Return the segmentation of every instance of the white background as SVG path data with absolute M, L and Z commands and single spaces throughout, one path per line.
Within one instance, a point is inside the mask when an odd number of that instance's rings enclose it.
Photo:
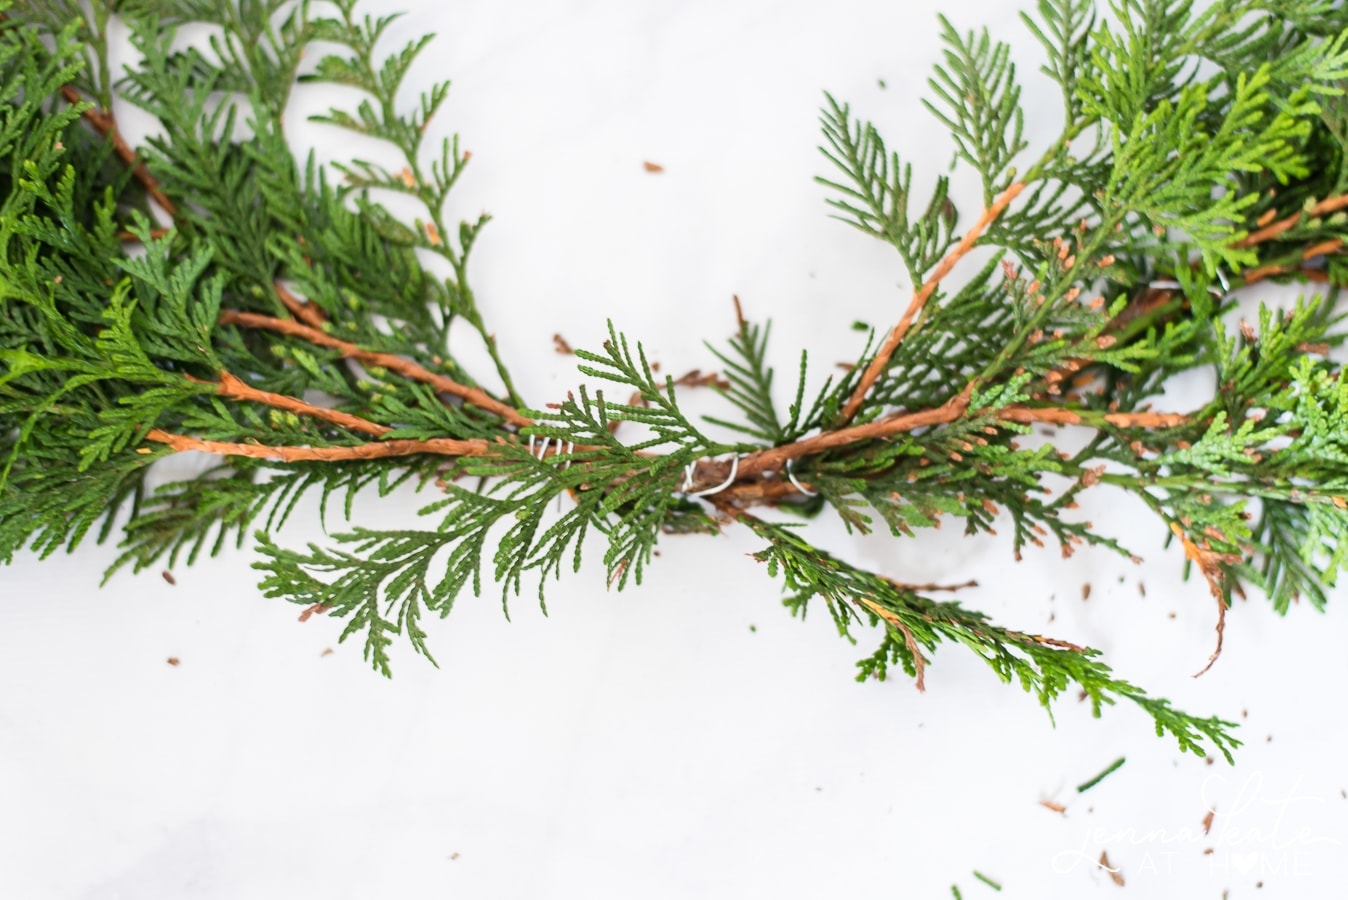
M 1094 864 L 1105 849 L 1136 897 L 1340 897 L 1345 815 L 1342 598 L 1323 617 L 1302 606 L 1280 620 L 1258 596 L 1231 610 L 1223 659 L 1203 679 L 1192 679 L 1212 649 L 1215 608 L 1204 584 L 1180 582 L 1180 557 L 1162 547 L 1164 528 L 1136 503 L 1103 490 L 1083 514 L 1146 557 L 1138 567 L 1096 550 L 1064 562 L 1053 549 L 1013 563 L 1007 541 L 940 531 L 908 541 L 848 538 L 824 516 L 811 532 L 821 544 L 906 581 L 980 579 L 963 600 L 1003 623 L 1100 647 L 1121 673 L 1188 710 L 1242 720 L 1237 767 L 1181 756 L 1135 708 L 1110 709 L 1097 721 L 1069 695 L 1053 726 L 1031 698 L 1001 683 L 962 647 L 942 647 L 920 695 L 906 679 L 855 685 L 852 662 L 871 648 L 840 642 L 822 609 L 803 623 L 789 618 L 744 533 L 668 540 L 642 588 L 609 594 L 598 562 L 549 589 L 546 619 L 526 591 L 504 621 L 496 594 L 462 598 L 447 621 L 430 623 L 438 671 L 400 647 L 391 682 L 369 672 L 357 646 L 337 645 L 341 623 L 259 597 L 247 551 L 179 569 L 172 587 L 154 571 L 97 585 L 115 550 L 90 546 L 43 563 L 27 557 L 0 572 L 0 897 L 11 898 L 642 898 L 951 897 L 992 897 L 973 869 L 1004 884 L 1004 898 L 1078 898 L 1120 891 Z M 453 95 L 435 127 L 459 132 L 474 158 L 452 200 L 454 219 L 494 213 L 475 254 L 472 281 L 525 397 L 541 405 L 577 382 L 572 360 L 552 351 L 554 331 L 576 346 L 597 346 L 608 316 L 674 373 L 715 363 L 700 341 L 730 335 L 734 293 L 753 317 L 774 319 L 775 356 L 786 383 L 801 345 L 814 351 L 818 376 L 859 349 L 850 322 L 892 323 L 911 290 L 892 251 L 826 217 L 816 114 L 825 88 L 874 120 L 927 184 L 949 164 L 951 143 L 919 102 L 939 50 L 936 2 L 514 2 L 398 0 L 366 9 L 409 8 L 392 39 L 439 31 L 412 80 L 455 79 Z M 1036 70 L 1041 58 L 1009 3 L 949 0 L 942 10 L 963 28 L 985 23 L 1016 46 L 1033 136 L 1054 132 L 1058 93 Z M 358 503 L 362 524 L 411 526 L 420 497 Z M 343 134 L 295 125 L 296 138 L 329 158 L 361 150 Z M 291 545 L 324 538 L 311 503 L 280 536 Z M 970 172 L 955 177 L 965 223 L 978 215 Z M 338 97 L 310 90 L 297 97 L 292 123 Z M 1128 763 L 1087 794 L 1074 788 L 1122 755 Z

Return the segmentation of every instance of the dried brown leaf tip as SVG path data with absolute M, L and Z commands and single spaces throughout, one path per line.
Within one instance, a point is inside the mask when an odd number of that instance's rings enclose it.
M 558 354 L 570 355 L 574 354 L 574 350 L 570 344 L 563 337 L 560 333 L 555 333 L 552 338 L 554 344 L 555 350 Z
M 1215 810 L 1210 808 L 1202 820 L 1203 834 L 1209 834 L 1215 817 Z
M 1217 637 L 1216 645 L 1205 666 L 1193 677 L 1199 677 L 1208 671 L 1220 656 L 1222 651 L 1227 604 L 1224 595 L 1224 578 L 1223 565 L 1240 563 L 1244 560 L 1237 554 L 1223 554 L 1212 550 L 1208 541 L 1204 540 L 1201 546 L 1190 539 L 1179 522 L 1172 521 L 1170 525 L 1172 533 L 1181 541 L 1187 559 L 1196 564 L 1207 582 L 1218 607 L 1218 616 L 1215 629 Z
M 729 390 L 731 386 L 729 381 L 715 372 L 704 373 L 699 369 L 693 369 L 675 380 L 675 385 L 683 387 L 713 387 L 724 390 Z
M 1083 601 L 1089 601 L 1092 591 L 1092 586 L 1090 582 L 1082 584 L 1081 595 Z
M 164 581 L 171 586 L 176 585 L 176 579 L 170 571 L 164 570 L 161 574 Z
M 176 667 L 180 665 L 180 659 L 176 657 L 168 657 L 166 661 L 169 666 Z
M 1112 881 L 1117 885 L 1121 887 L 1125 885 L 1125 880 L 1119 868 L 1111 865 L 1107 855 L 1107 851 L 1103 851 L 1098 864 L 1109 876 Z
M 653 174 L 659 174 L 664 172 L 664 167 L 656 163 L 649 161 L 643 161 L 643 168 L 645 172 Z
M 332 607 L 319 603 L 315 603 L 302 611 L 297 620 L 305 623 L 313 614 L 322 614 Z
M 1042 800 L 1038 803 L 1045 808 L 1060 814 L 1065 815 L 1066 809 L 1065 805 L 1048 800 Z
M 320 653 L 320 657 L 326 657 L 332 655 L 334 652 L 332 648 L 326 648 Z

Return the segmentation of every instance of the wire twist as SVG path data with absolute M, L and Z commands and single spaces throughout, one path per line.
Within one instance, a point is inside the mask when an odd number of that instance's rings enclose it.
M 806 489 L 797 479 L 793 471 L 795 459 L 786 461 L 785 470 L 788 479 L 796 489 L 806 496 L 817 496 L 818 492 Z

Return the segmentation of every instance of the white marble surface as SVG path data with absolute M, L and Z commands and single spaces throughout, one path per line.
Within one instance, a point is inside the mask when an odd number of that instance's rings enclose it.
M 1244 720 L 1237 767 L 1182 756 L 1134 709 L 1110 709 L 1100 721 L 1068 698 L 1053 728 L 1035 704 L 956 646 L 938 652 L 921 696 L 906 682 L 853 684 L 851 663 L 865 651 L 839 641 L 822 610 L 803 623 L 788 618 L 744 535 L 668 540 L 642 588 L 609 594 L 597 563 L 550 589 L 548 618 L 525 596 L 504 622 L 496 596 L 463 597 L 448 620 L 430 625 L 439 670 L 401 650 L 390 682 L 369 672 L 357 647 L 336 644 L 341 624 L 259 597 L 245 551 L 176 570 L 176 587 L 151 572 L 97 586 L 114 550 L 92 547 L 41 564 L 29 557 L 0 572 L 0 894 L 18 900 L 195 900 L 199 898 L 807 898 L 857 895 L 916 898 L 993 896 L 971 873 L 976 869 L 1004 884 L 1004 898 L 1081 898 L 1120 890 L 1094 864 L 1105 849 L 1136 897 L 1340 897 L 1346 823 L 1341 596 L 1325 617 L 1300 607 L 1281 621 L 1256 597 L 1232 610 L 1223 660 L 1203 679 L 1190 679 L 1210 653 L 1214 610 L 1204 585 L 1179 582 L 1180 558 L 1162 548 L 1163 528 L 1134 503 L 1104 494 L 1085 513 L 1147 558 L 1138 568 L 1099 552 L 1030 554 L 1017 566 L 1001 539 L 962 540 L 949 529 L 908 542 L 851 539 L 822 523 L 820 541 L 905 580 L 980 578 L 965 600 L 1010 624 L 1101 647 L 1120 671 L 1185 708 Z M 387 2 L 410 10 L 393 37 L 438 31 L 413 80 L 455 79 L 454 94 L 436 127 L 460 132 L 474 159 L 452 201 L 455 218 L 493 212 L 474 261 L 473 282 L 524 394 L 541 404 L 577 382 L 571 360 L 552 352 L 551 334 L 594 347 L 609 316 L 671 370 L 714 367 L 701 339 L 729 335 L 735 292 L 753 317 L 772 316 L 779 366 L 790 372 L 799 346 L 811 346 L 822 369 L 856 352 L 852 320 L 892 321 L 909 287 L 890 252 L 826 216 L 815 115 L 825 88 L 874 119 L 927 183 L 948 165 L 951 144 L 919 103 L 937 46 L 937 8 L 965 27 L 985 23 L 1017 46 L 1035 136 L 1054 128 L 1057 93 L 1035 70 L 1040 58 L 1009 4 L 989 0 L 800 2 Z M 405 494 L 357 504 L 363 523 L 407 523 L 418 499 Z M 298 126 L 295 135 L 329 157 L 358 150 L 343 136 Z M 296 545 L 323 537 L 308 503 L 281 538 Z M 1127 765 L 1084 796 L 1074 788 L 1120 755 Z M 957 175 L 957 198 L 970 219 L 978 203 L 967 172 Z M 291 120 L 333 98 L 303 92 Z M 1065 817 L 1038 805 L 1042 799 L 1067 804 Z

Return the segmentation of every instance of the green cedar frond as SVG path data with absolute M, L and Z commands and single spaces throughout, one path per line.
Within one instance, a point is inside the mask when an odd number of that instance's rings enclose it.
M 929 84 L 938 100 L 923 103 L 948 128 L 957 145 L 957 157 L 972 166 L 982 177 L 984 205 L 988 205 L 1011 183 L 1010 161 L 1027 146 L 1023 136 L 1023 114 L 1019 104 L 1020 89 L 1015 80 L 1015 65 L 1011 62 L 1009 44 L 993 42 L 987 30 L 961 35 L 949 20 L 941 15 L 942 39 L 946 45 L 943 65 L 938 65 Z
M 919 284 L 955 241 L 956 210 L 948 198 L 949 179 L 939 178 L 924 213 L 916 219 L 910 218 L 909 207 L 912 179 L 911 167 L 901 163 L 897 154 L 889 152 L 875 127 L 869 123 L 853 122 L 849 108 L 825 94 L 827 105 L 820 119 L 827 146 L 820 150 L 849 180 L 846 185 L 821 178 L 815 180 L 842 195 L 841 199 L 830 199 L 828 203 L 840 212 L 837 218 L 895 246 L 904 262 L 911 284 Z
M 795 531 L 746 517 L 750 527 L 769 544 L 754 557 L 766 563 L 769 575 L 781 577 L 789 596 L 785 602 L 794 614 L 803 616 L 812 598 L 822 599 L 842 636 L 850 637 L 854 626 L 885 624 L 886 634 L 876 653 L 860 662 L 858 680 L 886 677 L 890 665 L 899 664 L 911 675 L 917 676 L 921 664 L 916 656 L 944 641 L 960 642 L 984 659 L 1004 683 L 1017 683 L 1051 713 L 1053 702 L 1075 683 L 1090 699 L 1095 716 L 1122 698 L 1142 706 L 1156 722 L 1158 735 L 1169 733 L 1183 750 L 1202 756 L 1211 745 L 1231 761 L 1231 752 L 1242 743 L 1228 734 L 1234 722 L 1189 716 L 1145 695 L 1137 687 L 1114 676 L 1093 651 L 995 626 L 982 614 L 963 609 L 957 602 L 935 602 L 880 576 L 856 568 L 806 543 Z

